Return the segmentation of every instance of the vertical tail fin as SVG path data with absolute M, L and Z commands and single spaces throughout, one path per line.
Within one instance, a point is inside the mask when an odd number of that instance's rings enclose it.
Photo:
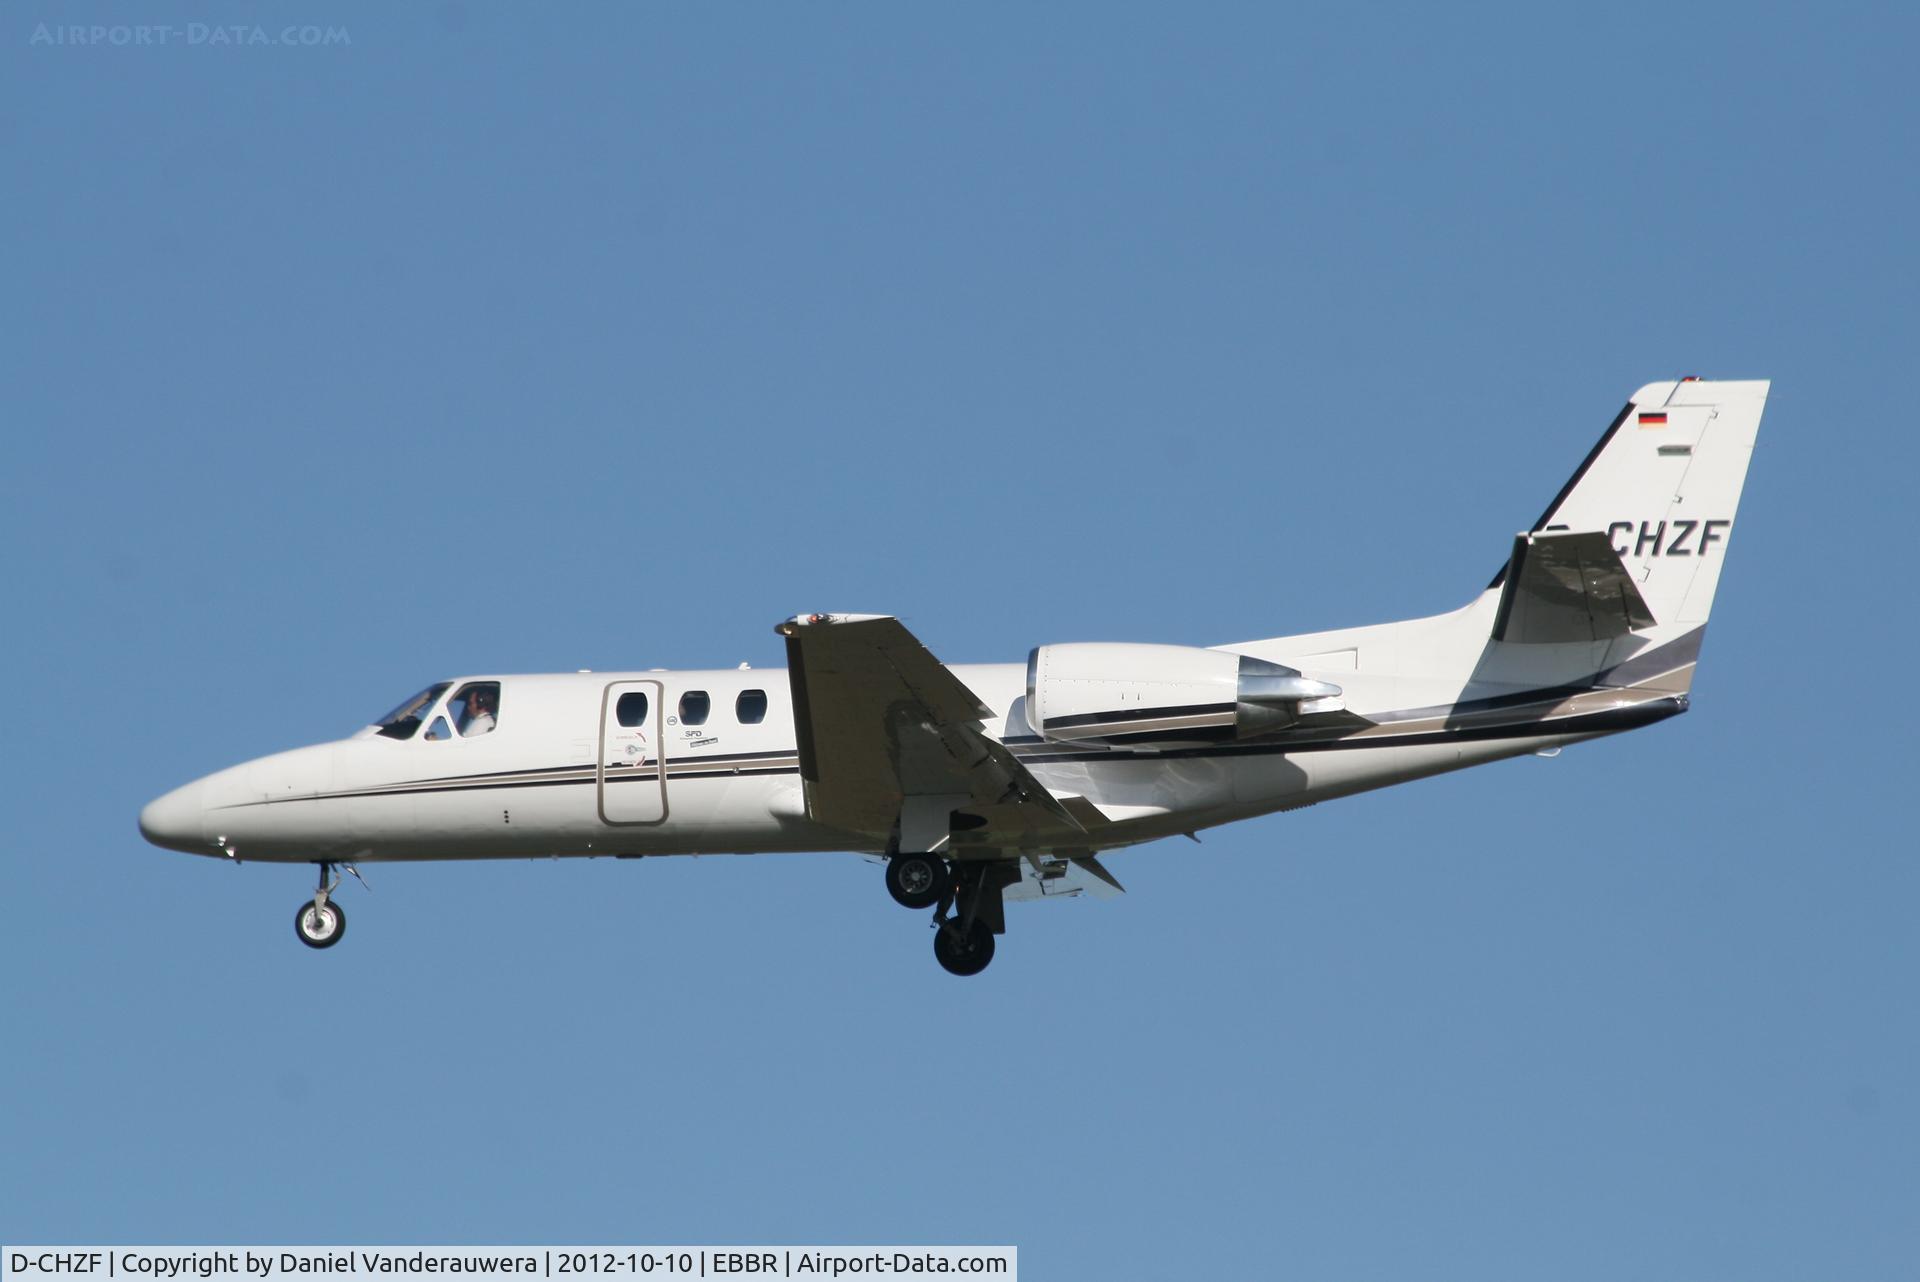
M 1733 530 L 1737 508 L 1770 384 L 1766 381 L 1687 381 L 1649 384 L 1635 393 L 1591 453 L 1532 529 L 1536 532 L 1600 532 L 1618 555 L 1661 633 L 1696 628 L 1707 620 Z
M 1738 505 L 1770 384 L 1764 381 L 1713 382 L 1692 379 L 1647 385 L 1637 392 L 1531 531 L 1516 538 L 1511 561 L 1493 581 L 1500 592 L 1488 651 L 1476 672 L 1481 678 L 1522 684 L 1570 681 L 1685 695 L 1691 686 L 1699 648 L 1732 535 Z

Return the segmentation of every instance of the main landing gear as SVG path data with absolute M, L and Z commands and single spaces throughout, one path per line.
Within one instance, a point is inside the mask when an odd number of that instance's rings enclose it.
M 896 853 L 889 858 L 886 870 L 886 886 L 896 902 L 914 910 L 934 907 L 934 951 L 937 962 L 950 973 L 964 977 L 982 972 L 994 957 L 996 936 L 1004 932 L 1003 888 L 1020 879 L 1016 860 L 981 860 L 950 864 L 945 858 L 933 854 Z
M 340 884 L 332 863 L 319 862 L 318 883 L 313 899 L 301 904 L 295 918 L 296 934 L 303 943 L 314 949 L 326 949 L 339 942 L 346 928 L 346 918 L 343 908 L 331 897 Z M 348 863 L 345 868 L 365 884 L 356 867 Z
M 886 865 L 885 879 L 888 892 L 898 904 L 913 910 L 922 910 L 932 907 L 952 891 L 953 877 L 946 860 L 938 855 L 902 853 L 891 856 Z
M 943 968 L 953 975 L 968 976 L 981 973 L 992 960 L 995 950 L 995 936 L 984 921 L 974 920 L 970 926 L 963 926 L 957 917 L 936 924 L 934 951 L 936 959 Z

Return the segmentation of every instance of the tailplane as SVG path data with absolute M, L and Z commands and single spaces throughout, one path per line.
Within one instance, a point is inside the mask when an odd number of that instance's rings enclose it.
M 1769 382 L 1685 380 L 1649 384 L 1637 391 L 1538 520 L 1515 538 L 1508 561 L 1482 595 L 1456 612 L 1389 624 L 1249 642 L 1222 648 L 1298 668 L 1312 678 L 1346 686 L 1374 674 L 1446 685 L 1463 676 L 1470 695 L 1508 701 L 1523 693 L 1630 689 L 1672 699 L 1687 695 L 1723 565 L 1732 542 L 1737 509 L 1769 389 Z

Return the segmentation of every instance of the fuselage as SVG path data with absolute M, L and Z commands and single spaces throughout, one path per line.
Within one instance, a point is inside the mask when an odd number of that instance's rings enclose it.
M 372 725 L 345 739 L 263 757 L 199 779 L 156 800 L 141 813 L 141 830 L 155 845 L 228 859 L 297 862 L 886 850 L 888 834 L 830 828 L 810 819 L 797 753 L 792 695 L 785 669 L 714 670 L 478 676 L 441 683 L 404 724 Z M 1024 665 L 956 665 L 952 671 L 994 714 L 985 727 L 1055 794 L 1088 799 L 1108 822 L 1083 843 L 1091 849 L 1111 849 L 1542 749 L 1655 720 L 1685 707 L 1666 690 L 1551 691 L 1516 707 L 1513 684 L 1477 691 L 1446 638 L 1474 633 L 1486 602 L 1428 621 L 1253 644 L 1263 652 L 1296 658 L 1303 649 L 1331 648 L 1352 708 L 1381 718 L 1363 729 L 1275 736 L 1254 743 L 1166 743 L 1123 748 L 1046 741 L 1028 726 Z M 455 712 L 463 690 L 493 688 L 492 726 L 482 734 L 464 731 Z M 1407 629 L 1432 624 L 1420 651 L 1435 671 L 1406 655 Z

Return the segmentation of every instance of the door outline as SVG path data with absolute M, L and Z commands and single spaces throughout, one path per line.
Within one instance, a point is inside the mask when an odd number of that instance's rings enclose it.
M 610 826 L 656 826 L 665 823 L 668 815 L 666 745 L 664 733 L 664 687 L 661 681 L 653 678 L 610 682 L 604 687 L 601 704 L 596 759 L 596 804 L 601 821 Z M 628 819 L 615 820 L 608 816 L 605 804 L 607 765 L 607 740 L 608 722 L 616 688 L 651 687 L 650 704 L 661 814 L 656 818 L 632 820 Z

